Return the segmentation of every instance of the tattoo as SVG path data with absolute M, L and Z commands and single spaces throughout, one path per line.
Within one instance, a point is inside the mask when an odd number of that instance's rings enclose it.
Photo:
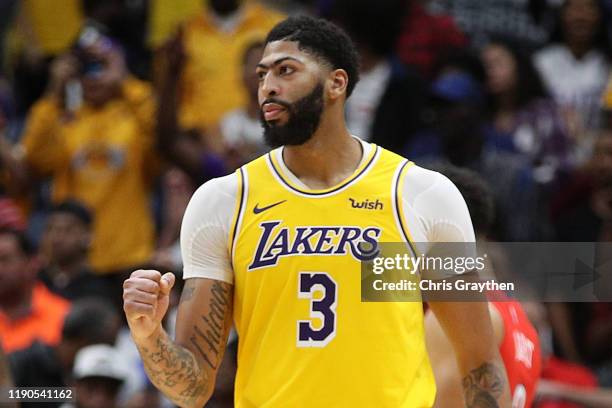
M 145 368 L 152 382 L 157 386 L 164 387 L 173 388 L 180 384 L 185 384 L 182 390 L 178 391 L 179 398 L 173 398 L 174 402 L 180 405 L 192 405 L 202 393 L 206 392 L 209 385 L 208 376 L 207 372 L 199 369 L 197 362 L 193 354 L 184 348 L 176 345 L 166 336 L 162 336 L 157 339 L 156 346 L 157 351 L 152 352 L 143 346 L 142 350 L 145 358 L 143 358 Z
M 490 363 L 484 363 L 479 367 L 471 371 L 468 375 L 463 378 L 462 382 L 467 408 L 482 408 L 499 407 L 497 400 L 502 394 L 504 387 L 504 379 L 503 374 L 498 367 Z
M 223 342 L 227 335 L 224 323 L 225 317 L 230 306 L 231 296 L 231 292 L 228 287 L 218 282 L 214 282 L 211 291 L 212 295 L 210 300 L 208 313 L 200 317 L 203 325 L 207 329 L 202 329 L 197 322 L 193 327 L 194 333 L 189 340 L 210 368 L 217 369 L 221 362 L 225 346 Z
M 187 302 L 185 301 L 190 301 L 193 297 L 195 290 L 195 284 L 192 279 L 190 280 L 186 280 L 186 282 L 183 289 L 180 300 L 180 303 Z
M 139 346 L 143 360 L 145 369 L 151 381 L 176 404 L 182 406 L 193 406 L 200 401 L 202 395 L 211 391 L 212 374 L 220 365 L 225 349 L 224 341 L 227 337 L 227 330 L 225 320 L 230 313 L 232 302 L 232 293 L 231 285 L 219 282 L 213 282 L 210 291 L 210 300 L 208 306 L 192 327 L 192 335 L 188 340 L 190 344 L 189 349 L 176 344 L 164 332 L 149 346 Z M 195 286 L 187 280 L 181 298 L 181 302 L 189 301 L 195 294 Z

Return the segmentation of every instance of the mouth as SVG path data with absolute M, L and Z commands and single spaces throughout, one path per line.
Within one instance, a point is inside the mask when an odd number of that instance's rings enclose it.
M 277 104 L 271 103 L 266 103 L 265 105 L 264 103 L 262 110 L 264 117 L 265 121 L 270 121 L 279 119 L 282 114 L 286 109 L 282 106 Z

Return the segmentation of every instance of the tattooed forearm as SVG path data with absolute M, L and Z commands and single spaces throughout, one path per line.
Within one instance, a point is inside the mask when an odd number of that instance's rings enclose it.
M 471 371 L 468 375 L 463 378 L 462 382 L 467 408 L 485 408 L 498 407 L 498 399 L 502 394 L 504 390 L 504 374 L 498 367 L 490 363 L 484 363 L 479 367 Z
M 181 298 L 183 313 L 179 311 L 180 325 L 177 321 L 177 344 L 163 330 L 160 334 L 145 343 L 138 345 L 147 374 L 154 385 L 176 404 L 183 407 L 202 406 L 210 395 L 214 386 L 216 372 L 223 358 L 228 332 L 231 326 L 232 286 L 226 283 L 214 281 L 203 287 L 195 280 L 188 279 L 185 284 Z
M 145 369 L 151 381 L 167 396 L 179 406 L 194 406 L 210 386 L 209 375 L 205 370 L 201 370 L 194 355 L 188 350 L 172 342 L 164 332 L 156 341 L 155 346 L 151 349 L 147 347 L 140 347 Z
M 227 325 L 224 324 L 229 309 L 231 305 L 231 292 L 228 287 L 216 281 L 212 286 L 208 312 L 202 315 L 193 327 L 193 334 L 189 340 L 195 349 L 210 368 L 217 369 L 222 359 L 225 346 L 224 339 L 227 339 Z

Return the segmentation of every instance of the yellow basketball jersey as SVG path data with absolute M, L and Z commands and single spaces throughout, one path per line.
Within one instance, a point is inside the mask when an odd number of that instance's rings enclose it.
M 239 340 L 235 401 L 237 407 L 431 407 L 434 398 L 435 386 L 424 342 L 422 303 L 416 302 L 361 302 L 361 259 L 365 256 L 363 243 L 402 242 L 408 239 L 398 209 L 398 195 L 405 175 L 412 163 L 373 144 L 369 155 L 349 179 L 332 188 L 324 190 L 305 190 L 291 183 L 281 172 L 274 154 L 265 155 L 237 170 L 240 182 L 238 203 L 229 242 L 235 279 L 234 317 Z

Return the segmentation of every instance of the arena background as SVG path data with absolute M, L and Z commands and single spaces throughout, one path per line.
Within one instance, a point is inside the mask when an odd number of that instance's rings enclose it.
M 267 150 L 260 131 L 255 70 L 267 31 L 285 16 L 303 13 L 322 16 L 342 25 L 357 43 L 361 57 L 361 80 L 347 104 L 346 120 L 352 133 L 405 156 L 426 168 L 450 164 L 474 170 L 489 184 L 494 212 L 472 216 L 493 218 L 493 227 L 483 240 L 506 242 L 606 242 L 612 240 L 612 23 L 612 0 L 282 0 L 262 2 L 247 0 L 1 0 L 0 11 L 0 342 L 7 357 L 0 373 L 0 385 L 85 387 L 84 379 L 97 378 L 75 407 L 170 407 L 149 382 L 123 319 L 120 285 L 132 270 L 145 267 L 182 274 L 178 236 L 182 216 L 192 192 L 206 180 L 227 174 Z M 539 333 L 543 352 L 543 379 L 535 407 L 579 407 L 563 401 L 569 388 L 605 394 L 612 385 L 612 306 L 606 302 L 529 302 L 524 305 Z M 233 335 L 209 407 L 231 407 L 237 341 Z M 181 286 L 177 284 L 166 326 L 171 332 Z M 92 365 L 96 357 L 108 360 L 108 371 L 100 371 Z

